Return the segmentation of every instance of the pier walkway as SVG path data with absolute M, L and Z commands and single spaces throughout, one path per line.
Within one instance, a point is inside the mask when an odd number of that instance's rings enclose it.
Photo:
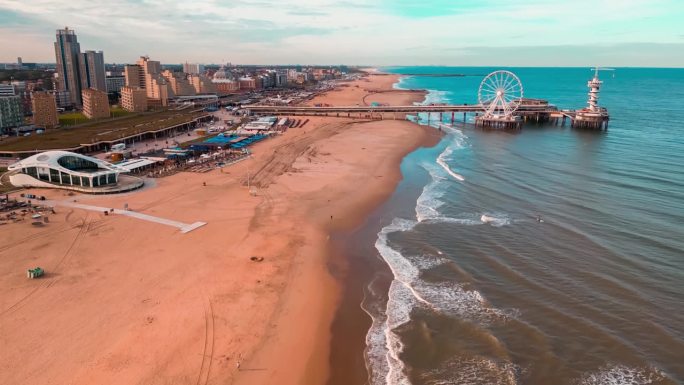
M 464 105 L 410 105 L 388 106 L 337 106 L 323 107 L 301 106 L 272 106 L 250 105 L 243 107 L 248 111 L 253 114 L 292 115 L 337 114 L 374 113 L 405 113 L 409 114 L 424 113 L 484 113 L 484 108 L 481 104 Z M 557 107 L 549 105 L 522 104 L 515 113 L 545 113 L 550 114 L 558 111 Z

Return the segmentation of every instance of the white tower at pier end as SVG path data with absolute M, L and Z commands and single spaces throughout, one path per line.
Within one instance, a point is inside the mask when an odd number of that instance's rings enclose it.
M 587 85 L 590 90 L 588 94 L 589 97 L 588 102 L 588 109 L 593 112 L 597 112 L 601 109 L 598 106 L 598 100 L 600 89 L 600 87 L 603 82 L 598 78 L 599 69 L 597 66 L 595 69 L 595 74 L 594 78 L 588 81 Z
M 587 108 L 576 111 L 572 119 L 572 126 L 576 128 L 601 129 L 607 129 L 608 126 L 609 116 L 607 109 L 599 106 L 598 103 L 600 89 L 603 81 L 599 80 L 599 70 L 613 70 L 605 68 L 595 67 L 594 70 L 594 77 L 586 83 L 589 89 L 588 96 L 588 104 Z

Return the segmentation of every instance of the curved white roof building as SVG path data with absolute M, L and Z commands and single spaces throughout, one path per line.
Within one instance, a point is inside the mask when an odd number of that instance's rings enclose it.
M 116 192 L 120 174 L 128 171 L 102 160 L 76 153 L 61 151 L 47 151 L 24 159 L 9 166 L 8 170 L 13 173 L 10 177 L 11 184 L 27 187 L 42 187 L 65 188 L 88 192 L 99 192 L 96 190 L 113 190 L 107 192 Z

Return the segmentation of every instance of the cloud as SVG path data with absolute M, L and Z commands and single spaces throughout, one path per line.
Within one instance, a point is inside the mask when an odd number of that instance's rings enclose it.
M 340 63 L 415 64 L 430 63 L 458 65 L 477 56 L 484 64 L 505 62 L 535 64 L 515 47 L 573 47 L 580 57 L 584 46 L 588 55 L 599 54 L 593 47 L 614 47 L 627 50 L 629 44 L 654 44 L 645 53 L 656 56 L 662 44 L 682 43 L 679 24 L 684 14 L 684 2 L 676 0 L 607 0 L 599 2 L 591 0 L 522 0 L 514 2 L 503 0 L 456 1 L 452 0 L 342 0 L 311 0 L 304 3 L 299 0 L 205 0 L 199 2 L 155 0 L 72 0 L 68 2 L 48 0 L 0 0 L 0 61 L 13 61 L 18 55 L 38 61 L 54 61 L 52 45 L 55 29 L 67 25 L 76 30 L 83 49 L 103 49 L 106 61 L 131 62 L 142 53 L 164 62 L 198 61 L 203 62 L 219 62 L 224 59 L 236 63 Z M 610 65 L 630 64 L 619 60 L 636 60 L 633 53 L 611 50 L 617 62 Z M 677 56 L 667 55 L 674 60 L 670 65 L 684 65 Z M 560 58 L 555 65 L 564 65 Z

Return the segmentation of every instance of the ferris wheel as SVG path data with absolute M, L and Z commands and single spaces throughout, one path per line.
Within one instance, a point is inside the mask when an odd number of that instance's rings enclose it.
M 523 97 L 523 87 L 519 78 L 513 72 L 502 70 L 498 70 L 487 75 L 481 82 L 478 92 L 478 101 L 485 111 L 484 117 L 503 118 L 510 118 L 518 108 Z

